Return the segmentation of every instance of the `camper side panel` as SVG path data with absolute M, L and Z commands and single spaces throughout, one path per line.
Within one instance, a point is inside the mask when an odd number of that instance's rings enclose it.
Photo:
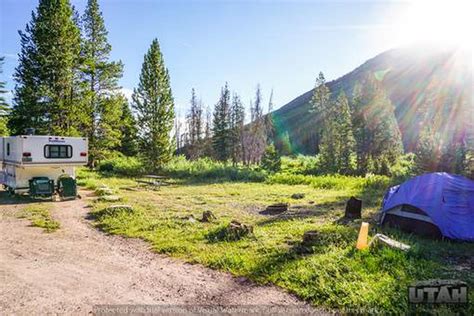
M 17 136 L 18 137 L 5 137 L 3 141 L 4 155 L 3 153 L 4 161 L 2 161 L 6 164 L 20 164 L 22 161 L 22 138 Z
M 60 176 L 65 175 L 75 178 L 75 167 L 71 166 L 61 166 L 53 167 L 49 166 L 45 167 L 41 166 L 25 167 L 26 166 L 18 167 L 11 165 L 7 167 L 7 172 L 6 185 L 13 189 L 17 192 L 28 191 L 29 184 L 29 180 L 35 177 L 47 177 L 50 179 L 55 181 L 55 185 L 57 185 L 57 181 Z
M 23 165 L 59 165 L 63 166 L 70 165 L 83 165 L 87 164 L 87 139 L 84 138 L 70 137 L 33 136 L 22 136 L 23 140 L 23 152 L 27 152 L 28 157 L 23 157 Z

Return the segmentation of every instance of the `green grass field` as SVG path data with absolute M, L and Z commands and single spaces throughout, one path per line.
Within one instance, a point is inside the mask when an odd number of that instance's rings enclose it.
M 108 233 L 143 239 L 151 244 L 154 251 L 249 278 L 259 283 L 273 283 L 318 306 L 349 312 L 379 311 L 401 313 L 410 308 L 407 299 L 407 286 L 414 281 L 439 278 L 464 280 L 474 287 L 474 274 L 469 264 L 469 254 L 474 254 L 473 244 L 428 240 L 391 230 L 382 233 L 413 246 L 408 253 L 386 248 L 377 248 L 361 251 L 354 249 L 361 219 L 345 225 L 337 223 L 343 214 L 346 200 L 352 195 L 363 198 L 363 220 L 371 223 L 370 236 L 382 230 L 375 225 L 375 217 L 388 181 L 383 179 L 339 177 L 314 177 L 289 180 L 281 176 L 270 177 L 266 183 L 239 182 L 201 183 L 197 181 L 175 180 L 171 186 L 162 187 L 159 191 L 135 190 L 135 183 L 131 179 L 115 177 L 105 177 L 93 172 L 82 170 L 79 177 L 80 184 L 89 189 L 95 189 L 103 183 L 124 199 L 119 203 L 133 205 L 133 212 L 120 212 L 110 213 L 102 211 L 111 203 L 93 202 L 93 212 L 98 227 Z M 216 238 L 231 220 L 253 225 L 254 233 L 237 241 Z M 300 254 L 297 250 L 303 235 L 306 230 L 317 230 L 322 238 L 309 254 Z M 258 214 L 269 204 L 278 202 L 289 202 L 292 208 L 283 216 L 271 216 Z M 206 223 L 199 222 L 203 211 L 211 210 L 218 217 L 214 222 Z M 452 313 L 457 308 L 438 307 L 437 312 Z M 295 193 L 305 193 L 304 199 L 295 200 L 290 197 Z M 470 292 L 470 302 L 474 301 L 474 290 Z M 285 182 L 304 184 L 281 184 Z

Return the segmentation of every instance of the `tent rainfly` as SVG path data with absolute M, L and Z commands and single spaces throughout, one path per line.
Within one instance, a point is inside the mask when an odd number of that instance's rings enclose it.
M 445 238 L 474 242 L 474 181 L 461 176 L 444 173 L 430 173 L 415 177 L 399 185 L 390 188 L 386 193 L 383 200 L 382 209 L 381 224 L 398 228 L 402 230 L 425 236 L 437 238 Z

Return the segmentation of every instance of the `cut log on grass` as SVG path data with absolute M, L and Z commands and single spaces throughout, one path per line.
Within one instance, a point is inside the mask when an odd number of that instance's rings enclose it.
M 381 234 L 376 234 L 369 244 L 369 246 L 373 246 L 378 245 L 387 246 L 394 249 L 398 249 L 404 251 L 408 251 L 412 247 L 408 245 L 395 240 L 385 235 Z
M 202 215 L 202 220 L 200 221 L 205 222 L 213 222 L 211 221 L 216 220 L 216 216 L 210 211 L 204 211 Z
M 287 203 L 276 203 L 278 204 L 273 204 L 268 206 L 264 211 L 260 212 L 260 214 L 269 215 L 279 214 L 284 212 L 288 210 L 289 204 Z
M 351 197 L 347 202 L 345 212 L 345 217 L 348 218 L 352 219 L 361 218 L 362 202 L 361 200 L 354 198 L 356 197 Z

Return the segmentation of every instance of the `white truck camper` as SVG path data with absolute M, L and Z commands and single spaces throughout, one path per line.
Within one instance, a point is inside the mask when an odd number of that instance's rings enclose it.
M 0 137 L 0 164 L 2 168 L 0 172 L 0 184 L 3 184 L 6 189 L 13 194 L 26 192 L 33 196 L 52 197 L 56 192 L 62 197 L 75 197 L 77 194 L 75 179 L 75 167 L 86 165 L 88 160 L 88 138 L 76 137 L 44 136 L 30 135 L 20 135 L 22 136 Z

